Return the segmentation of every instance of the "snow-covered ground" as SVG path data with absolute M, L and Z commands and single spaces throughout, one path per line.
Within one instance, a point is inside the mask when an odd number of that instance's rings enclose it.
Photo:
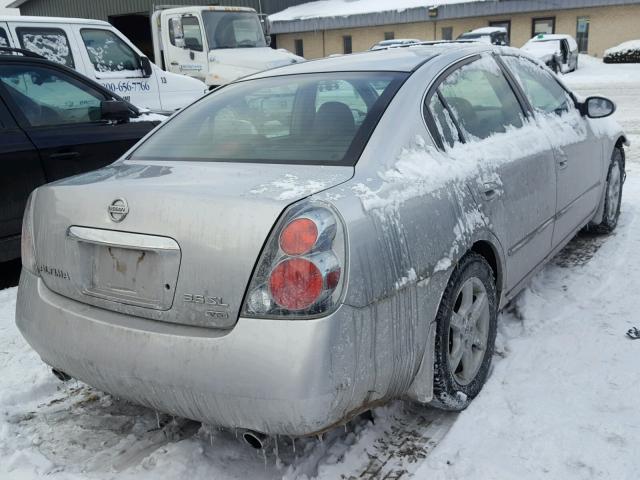
M 380 479 L 384 478 L 461 479 L 639 479 L 640 385 L 640 342 L 624 337 L 631 326 L 640 326 L 638 306 L 640 287 L 640 65 L 604 65 L 598 60 L 581 56 L 581 69 L 563 78 L 583 95 L 603 93 L 618 102 L 618 116 L 634 145 L 628 150 L 626 183 L 619 227 L 613 235 L 602 237 L 584 235 L 577 238 L 539 274 L 515 304 L 501 315 L 497 354 L 491 376 L 479 397 L 461 414 L 445 413 L 397 402 L 374 411 L 375 425 L 362 417 L 320 439 L 291 440 L 282 438 L 263 453 L 251 450 L 236 440 L 233 432 L 215 430 L 184 419 L 174 419 L 111 397 L 74 381 L 63 384 L 54 378 L 20 336 L 13 323 L 16 289 L 0 290 L 0 479 L 30 479 L 42 476 L 53 479 L 259 479 L 263 478 Z

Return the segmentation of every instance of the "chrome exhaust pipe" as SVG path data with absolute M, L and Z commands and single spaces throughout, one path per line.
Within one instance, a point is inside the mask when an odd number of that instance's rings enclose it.
M 244 443 L 257 450 L 262 450 L 266 448 L 271 442 L 270 437 L 262 433 L 250 430 L 242 430 L 241 437 Z

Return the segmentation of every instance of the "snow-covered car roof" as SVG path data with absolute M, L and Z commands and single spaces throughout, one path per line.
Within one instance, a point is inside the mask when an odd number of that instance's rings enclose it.
M 489 26 L 491 27 L 484 27 L 476 29 L 473 30 L 469 32 L 465 32 L 463 35 L 468 34 L 474 34 L 489 35 L 495 33 L 507 33 L 507 29 L 503 27 L 493 27 Z
M 0 15 L 0 22 L 9 22 L 32 23 L 53 23 L 76 24 L 86 24 L 106 26 L 111 26 L 108 22 L 99 20 L 76 18 L 54 17 L 32 16 L 1 15 Z
M 393 39 L 389 40 L 384 40 L 379 42 L 372 46 L 370 50 L 376 50 L 394 47 L 399 46 L 415 44 L 421 43 L 422 41 L 418 39 Z
M 570 35 L 566 34 L 539 34 L 528 41 L 525 46 L 533 44 L 540 44 L 546 42 L 554 41 L 567 40 L 569 44 L 570 49 L 573 50 L 577 49 L 577 43 L 574 37 Z

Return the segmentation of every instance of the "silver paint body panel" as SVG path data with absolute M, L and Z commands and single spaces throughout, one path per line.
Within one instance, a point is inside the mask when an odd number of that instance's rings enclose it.
M 555 156 L 551 144 L 538 156 L 523 154 L 493 171 L 474 169 L 465 177 L 438 182 L 389 180 L 399 159 L 412 150 L 434 151 L 434 144 L 423 118 L 422 101 L 428 88 L 443 71 L 470 55 L 502 50 L 493 47 L 468 46 L 418 47 L 409 53 L 391 54 L 400 69 L 416 69 L 392 100 L 354 167 L 135 161 L 122 160 L 104 169 L 40 188 L 36 197 L 34 229 L 37 264 L 61 270 L 64 275 L 22 273 L 16 317 L 21 332 L 46 363 L 107 392 L 174 414 L 224 426 L 246 428 L 273 434 L 308 435 L 348 420 L 355 413 L 393 398 L 406 397 L 425 403 L 432 399 L 434 323 L 441 296 L 457 261 L 476 244 L 488 246 L 495 256 L 501 307 L 571 237 L 554 240 L 557 209 Z M 345 288 L 341 306 L 328 316 L 306 320 L 258 319 L 240 317 L 242 301 L 260 251 L 285 207 L 304 198 L 329 202 L 343 218 L 348 242 Z M 175 297 L 169 310 L 157 310 L 84 295 L 76 281 L 81 276 L 76 238 L 70 238 L 70 231 L 103 245 L 136 247 L 135 242 L 180 254 L 179 275 L 166 283 Z M 587 164 L 598 167 L 578 182 L 563 181 L 562 188 L 580 190 L 591 176 L 601 182 L 575 212 L 565 211 L 566 232 L 573 233 L 601 212 L 606 168 L 620 129 L 601 129 Z M 274 70 L 255 77 L 346 69 L 347 59 L 329 59 Z M 508 184 L 504 196 L 485 204 L 470 186 L 497 178 Z M 209 319 L 199 304 L 182 298 L 210 297 L 227 306 L 227 318 Z M 108 218 L 107 205 L 117 198 L 126 198 L 130 212 L 117 224 Z M 587 154 L 583 147 L 564 150 L 573 155 Z M 519 216 L 518 230 L 511 230 L 510 216 Z M 101 229 L 124 233 L 97 237 Z M 364 71 L 366 55 L 360 55 L 357 66 Z M 281 186 L 293 178 L 294 190 Z M 583 175 L 577 166 L 570 175 Z M 143 276 L 143 283 L 157 280 Z M 535 203 L 541 191 L 546 197 Z

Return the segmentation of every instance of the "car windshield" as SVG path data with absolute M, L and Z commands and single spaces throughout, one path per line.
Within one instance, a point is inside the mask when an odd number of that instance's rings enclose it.
M 210 50 L 217 49 L 244 48 L 267 47 L 266 43 L 265 36 L 257 16 L 254 12 L 242 12 L 210 11 L 204 10 L 202 14 L 204 26 Z
M 138 148 L 129 158 L 143 160 L 167 160 L 344 165 L 354 165 L 385 109 L 407 74 L 395 72 L 358 72 L 342 73 L 294 75 L 249 80 L 230 85 L 210 94 L 184 110 L 167 122 Z

